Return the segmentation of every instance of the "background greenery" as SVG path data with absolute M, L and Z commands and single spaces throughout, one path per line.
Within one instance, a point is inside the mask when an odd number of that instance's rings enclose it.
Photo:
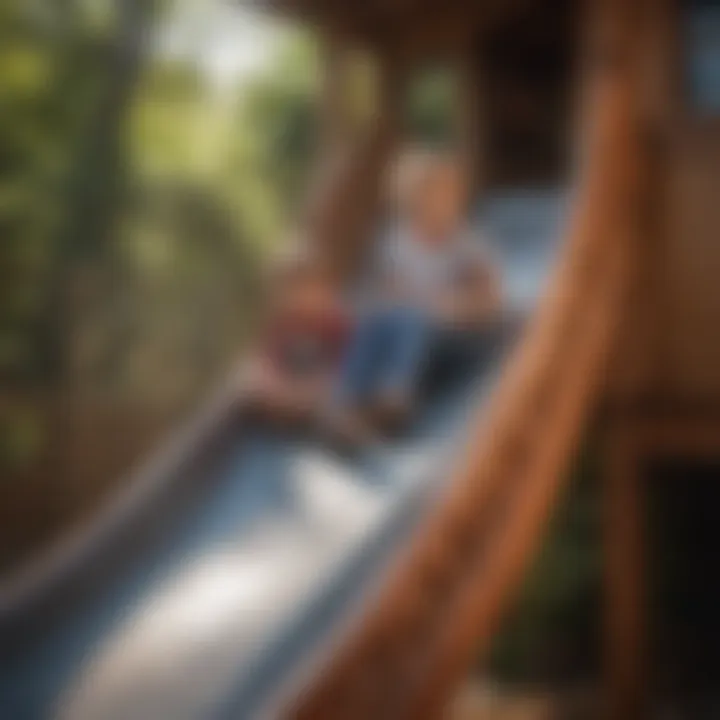
M 202 64 L 203 54 L 162 52 L 163 34 L 187 0 L 8 0 L 0 5 L 0 480 L 0 567 L 12 564 L 92 506 L 139 456 L 234 363 L 256 315 L 261 266 L 284 233 L 302 196 L 315 144 L 315 91 L 318 78 L 313 40 L 299 32 L 285 32 L 268 61 L 240 85 L 221 87 Z
M 542 683 L 558 684 L 567 683 L 585 684 L 598 677 L 600 654 L 600 629 L 602 595 L 600 558 L 600 500 L 598 496 L 597 457 L 595 449 L 590 445 L 581 454 L 571 471 L 571 481 L 556 509 L 549 533 L 525 580 L 518 600 L 506 618 L 503 631 L 497 636 L 491 657 L 491 666 L 494 674 L 508 682 L 523 685 Z
M 0 376 L 5 398 L 0 408 L 0 468 L 6 478 L 14 467 L 33 462 L 42 444 L 43 412 L 60 397 L 74 401 L 100 394 L 175 406 L 185 404 L 231 363 L 254 316 L 260 265 L 285 233 L 303 197 L 317 143 L 317 92 L 320 73 L 314 39 L 300 32 L 285 32 L 268 62 L 240 86 L 219 91 L 196 57 L 157 52 L 158 39 L 184 0 L 7 0 L 0 9 L 0 338 Z M 438 143 L 448 136 L 451 84 L 446 74 L 433 70 L 416 82 L 409 97 L 408 132 Z M 361 98 L 368 90 L 359 82 L 355 92 Z M 38 407 L 38 394 L 48 401 Z

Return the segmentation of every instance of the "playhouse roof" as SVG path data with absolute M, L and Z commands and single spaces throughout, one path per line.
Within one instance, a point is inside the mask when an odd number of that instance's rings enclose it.
M 390 43 L 394 40 L 413 35 L 419 30 L 432 41 L 434 34 L 440 35 L 472 29 L 480 24 L 490 20 L 496 21 L 545 0 L 239 0 L 249 6 L 297 18 L 330 28 L 338 33 L 369 41 Z

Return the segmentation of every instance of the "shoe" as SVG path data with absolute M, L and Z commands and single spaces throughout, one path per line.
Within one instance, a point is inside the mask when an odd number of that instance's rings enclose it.
M 340 412 L 326 416 L 324 420 L 324 426 L 326 433 L 330 438 L 332 444 L 344 453 L 356 451 L 370 444 L 375 439 L 371 428 L 359 412 Z
M 394 436 L 402 432 L 408 424 L 412 415 L 413 404 L 407 394 L 393 393 L 382 394 L 373 405 L 372 416 L 374 425 L 387 435 Z

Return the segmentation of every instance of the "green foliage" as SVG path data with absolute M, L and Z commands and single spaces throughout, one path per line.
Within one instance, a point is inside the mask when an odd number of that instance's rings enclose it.
M 206 105 L 210 100 L 199 69 L 187 61 L 177 60 L 172 62 L 157 61 L 147 68 L 136 92 L 132 110 L 129 134 L 131 159 L 136 176 L 171 181 L 175 178 L 191 178 L 201 173 L 207 147 L 202 135 L 208 135 L 209 113 Z
M 229 171 L 235 181 L 253 178 L 255 183 L 261 183 L 269 199 L 265 212 L 273 212 L 276 216 L 275 231 L 291 219 L 303 197 L 313 157 L 316 153 L 318 140 L 318 84 L 319 74 L 318 59 L 313 45 L 309 38 L 301 35 L 292 38 L 269 68 L 243 91 L 235 120 L 235 146 Z M 249 187 L 249 196 L 254 199 L 257 194 L 257 188 Z
M 407 102 L 406 123 L 406 133 L 414 142 L 434 146 L 446 146 L 452 143 L 455 119 L 454 115 L 455 101 L 454 94 L 457 90 L 452 73 L 447 68 L 431 66 L 420 73 L 411 85 Z
M 231 193 L 208 176 L 202 125 L 207 133 L 207 83 L 196 67 L 180 61 L 144 63 L 144 40 L 153 17 L 153 3 L 145 0 L 65 0 L 55 3 L 9 0 L 0 6 L 0 305 L 0 383 L 18 402 L 0 408 L 0 468 L 42 449 L 32 426 L 42 423 L 36 412 L 23 412 L 31 398 L 66 388 L 76 395 L 104 386 L 143 396 L 172 373 L 163 372 L 176 348 L 183 379 L 175 385 L 176 398 L 196 390 L 232 358 L 247 321 L 257 257 L 246 251 L 242 218 L 230 207 Z M 161 284 L 147 274 L 142 238 L 148 246 L 165 247 Z M 136 362 L 150 353 L 164 361 Z M 206 337 L 213 323 L 219 339 Z M 186 351 L 202 347 L 202 359 Z M 163 329 L 175 325 L 173 340 Z
M 47 33 L 23 4 L 17 2 L 4 5 L 0 35 L 0 215 L 0 275 L 0 376 L 19 378 L 38 364 L 32 348 L 32 329 L 42 310 L 43 290 L 47 261 L 61 209 L 57 195 L 57 185 L 65 160 L 66 121 L 56 113 L 57 96 L 51 82 L 61 40 L 58 36 L 48 37 Z
M 596 672 L 598 658 L 597 635 L 599 618 L 600 572 L 597 483 L 595 475 L 596 461 L 592 450 L 588 450 L 580 459 L 572 475 L 570 487 L 558 508 L 549 536 L 526 578 L 519 601 L 506 621 L 504 630 L 496 641 L 491 666 L 494 673 L 505 680 L 525 683 L 585 680 Z

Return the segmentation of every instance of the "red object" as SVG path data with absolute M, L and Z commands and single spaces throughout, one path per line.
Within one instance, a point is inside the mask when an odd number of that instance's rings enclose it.
M 274 319 L 269 325 L 264 345 L 264 354 L 273 365 L 283 370 L 302 374 L 330 370 L 337 366 L 342 356 L 350 334 L 351 322 L 347 314 L 339 310 L 333 310 L 321 315 L 303 315 L 299 313 L 290 313 Z

